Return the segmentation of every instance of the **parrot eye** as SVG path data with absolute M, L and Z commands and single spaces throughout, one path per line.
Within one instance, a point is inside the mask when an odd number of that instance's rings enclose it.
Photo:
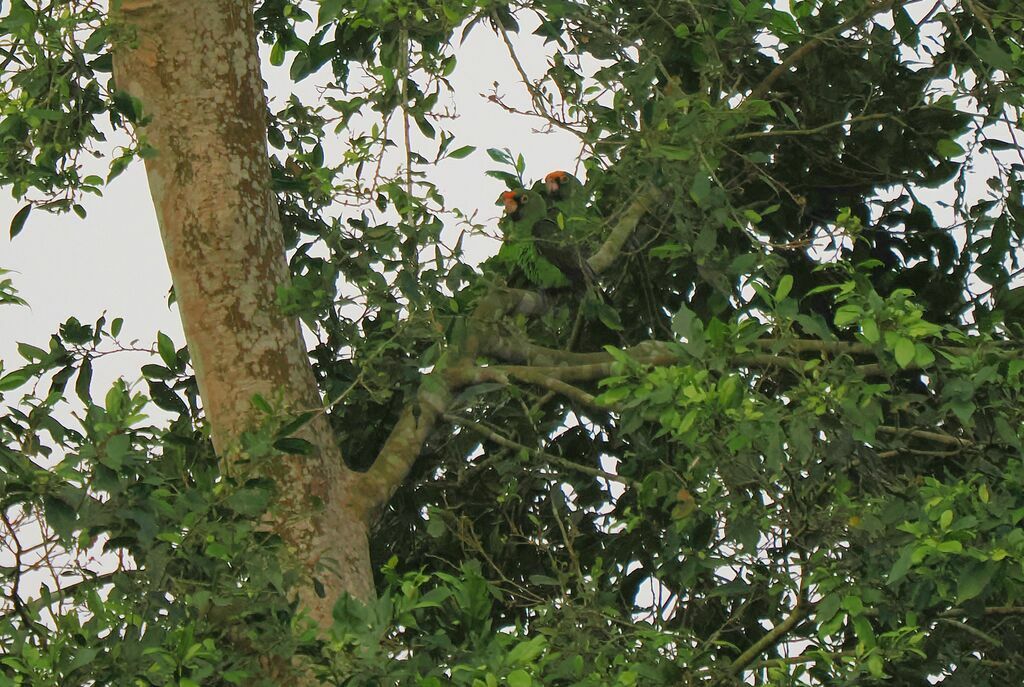
M 527 202 L 529 197 L 524 195 L 518 198 L 518 202 L 524 206 Z

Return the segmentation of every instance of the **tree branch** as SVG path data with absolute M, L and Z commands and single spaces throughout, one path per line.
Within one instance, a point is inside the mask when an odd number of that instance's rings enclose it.
M 446 410 L 451 400 L 450 390 L 438 374 L 430 374 L 421 384 L 413 401 L 406 404 L 369 470 L 361 476 L 360 483 L 353 496 L 365 521 L 369 523 L 387 502 L 406 476 L 420 453 L 439 416 Z
M 738 673 L 755 660 L 763 651 L 779 642 L 787 634 L 807 615 L 807 609 L 803 604 L 798 603 L 787 618 L 773 628 L 752 645 L 730 664 L 729 672 L 733 674 Z
M 446 381 L 451 389 L 462 388 L 476 384 L 489 382 L 507 385 L 512 378 L 544 388 L 567 397 L 584 405 L 597 406 L 594 396 L 555 377 L 544 373 L 541 368 L 501 366 L 490 366 L 486 367 L 460 367 L 449 370 L 446 375 Z
M 650 185 L 637 193 L 630 205 L 622 212 L 605 241 L 597 251 L 586 261 L 595 274 L 600 274 L 608 269 L 621 252 L 623 247 L 636 228 L 643 215 L 652 210 L 657 203 L 665 199 L 666 195 L 663 191 Z
M 975 445 L 972 441 L 943 433 L 914 429 L 900 428 L 885 425 L 877 427 L 877 431 L 888 434 L 900 436 L 908 436 L 959 448 L 969 447 Z
M 883 0 L 869 4 L 864 11 L 845 21 L 818 34 L 795 50 L 771 71 L 751 92 L 743 103 L 764 98 L 776 82 L 809 54 L 822 45 L 825 39 L 863 22 L 871 18 L 875 15 L 889 10 L 894 4 L 903 4 L 895 0 Z
M 886 119 L 891 119 L 902 125 L 907 126 L 900 119 L 889 113 L 881 113 L 877 114 L 866 115 L 829 123 L 815 127 L 803 129 L 775 129 L 742 133 L 731 136 L 726 140 L 735 141 L 771 137 L 794 136 L 807 136 L 817 134 L 830 129 L 856 123 Z
M 450 363 L 440 362 L 434 371 L 423 379 L 414 399 L 406 404 L 368 471 L 360 475 L 357 487 L 353 490 L 359 511 L 366 522 L 370 522 L 390 498 L 409 472 L 441 415 L 447 411 L 452 399 L 451 391 L 460 385 L 452 382 L 458 379 L 458 370 L 470 368 L 479 353 L 495 323 L 511 312 L 528 314 L 544 310 L 548 307 L 543 294 L 497 286 L 490 289 L 478 303 L 467 323 L 465 334 L 461 341 L 454 342 L 446 355 Z
M 632 480 L 600 469 L 582 465 L 543 450 L 529 447 L 514 441 L 479 423 L 456 415 L 445 413 L 443 419 L 471 430 L 499 445 L 511 449 L 524 451 L 541 458 L 553 464 L 596 477 L 628 485 L 636 486 Z

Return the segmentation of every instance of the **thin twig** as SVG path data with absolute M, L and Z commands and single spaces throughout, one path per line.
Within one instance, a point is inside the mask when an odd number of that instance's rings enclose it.
M 444 419 L 454 424 L 471 430 L 493 442 L 503 447 L 526 452 L 539 457 L 550 463 L 596 477 L 630 486 L 635 486 L 634 482 L 628 478 L 596 468 L 578 464 L 562 457 L 540 449 L 532 448 L 514 441 L 479 423 L 463 417 L 449 413 L 444 413 Z
M 862 22 L 867 20 L 879 13 L 889 10 L 896 4 L 903 4 L 894 0 L 881 0 L 883 1 L 870 4 L 867 9 L 851 18 L 820 33 L 794 51 L 770 72 L 761 83 L 754 88 L 744 101 L 759 100 L 764 98 L 776 82 L 805 57 L 823 44 L 824 40 Z

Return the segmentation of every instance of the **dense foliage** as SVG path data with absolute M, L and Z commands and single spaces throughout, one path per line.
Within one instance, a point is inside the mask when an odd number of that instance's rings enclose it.
M 1024 15 L 1016 1 L 718 0 L 491 3 L 402 0 L 368 2 L 265 0 L 254 11 L 272 63 L 289 65 L 291 78 L 330 80 L 323 102 L 292 101 L 270 116 L 268 140 L 295 282 L 279 296 L 318 337 L 311 354 L 347 462 L 370 466 L 402 407 L 453 369 L 462 375 L 458 394 L 373 533 L 380 597 L 368 606 L 340 603 L 332 637 L 316 637 L 285 600 L 290 577 L 257 519 L 273 502 L 275 485 L 259 478 L 261 463 L 295 447 L 292 423 L 267 399 L 253 399 L 267 419 L 245 439 L 252 473 L 221 475 L 207 440 L 186 350 L 160 336 L 142 389 L 122 382 L 102 393 L 91 388 L 91 360 L 119 348 L 120 321 L 66 322 L 49 342 L 24 343 L 0 373 L 0 496 L 4 512 L 0 685 L 239 685 L 260 674 L 256 654 L 304 655 L 327 684 L 589 685 L 806 684 L 1007 685 L 1024 669 L 1024 367 L 1021 294 L 1024 55 Z M 466 31 L 493 31 L 514 53 L 518 36 L 534 28 L 552 50 L 548 72 L 525 81 L 534 117 L 580 138 L 585 201 L 558 221 L 593 255 L 627 216 L 640 217 L 593 292 L 543 288 L 543 308 L 486 321 L 487 342 L 470 361 L 457 359 L 477 306 L 524 266 L 500 260 L 477 266 L 463 254 L 461 232 L 483 231 L 446 206 L 431 163 L 475 154 L 443 129 L 448 84 Z M 105 182 L 86 173 L 86 156 L 105 136 L 143 115 L 111 82 L 109 47 L 124 38 L 93 1 L 15 2 L 4 8 L 0 180 L 31 201 L 13 221 L 12 236 L 25 228 L 30 208 L 84 212 L 77 199 Z M 520 150 L 487 150 L 508 187 L 531 186 Z M 136 141 L 114 151 L 110 177 L 147 148 Z M 18 307 L 12 284 L 0 281 L 0 305 Z M 143 415 L 152 403 L 172 419 L 155 427 Z M 381 163 L 387 149 L 403 150 L 399 172 Z

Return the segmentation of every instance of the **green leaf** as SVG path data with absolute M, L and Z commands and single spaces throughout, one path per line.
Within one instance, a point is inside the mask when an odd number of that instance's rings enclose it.
M 832 593 L 827 595 L 819 602 L 815 608 L 815 618 L 819 624 L 825 623 L 832 619 L 839 610 L 842 599 L 837 593 Z
M 13 239 L 22 231 L 29 216 L 33 208 L 32 204 L 27 204 L 20 209 L 14 216 L 10 225 L 10 238 Z
M 915 350 L 914 361 L 917 366 L 923 368 L 930 366 L 935 360 L 935 356 L 931 349 L 925 345 L 920 343 L 915 343 Z
M 629 397 L 633 390 L 631 387 L 623 386 L 608 390 L 601 394 L 595 399 L 595 403 L 601 406 L 612 406 Z
M 891 586 L 905 577 L 913 563 L 915 547 L 916 546 L 912 544 L 905 547 L 900 556 L 895 562 L 888 573 L 886 584 Z
M 99 653 L 97 649 L 86 647 L 76 647 L 73 658 L 63 669 L 64 673 L 68 674 L 82 667 L 89 665 Z
M 476 150 L 475 146 L 467 145 L 459 148 L 449 153 L 446 157 L 456 159 L 462 159 L 468 156 Z
M 113 320 L 111 324 L 110 333 L 112 337 L 118 337 L 122 329 L 124 320 L 119 317 Z
M 90 358 L 86 357 L 81 364 L 75 386 L 76 395 L 84 402 L 88 404 L 91 400 L 91 384 L 93 373 L 92 364 Z
M 885 677 L 884 666 L 884 659 L 877 653 L 871 653 L 867 658 L 866 664 L 867 664 L 869 674 L 873 677 L 879 679 Z
M 979 485 L 978 491 L 979 499 L 984 503 L 989 503 L 991 497 L 990 492 L 988 486 L 984 483 Z
M 271 501 L 271 493 L 268 489 L 256 488 L 243 488 L 229 495 L 226 501 L 226 505 L 233 510 L 247 517 L 253 517 L 261 514 L 265 512 Z
M 283 65 L 285 57 L 285 51 L 282 43 L 279 41 L 273 45 L 270 55 L 270 63 L 274 66 L 279 66 Z
M 780 280 L 775 293 L 775 300 L 780 301 L 786 298 L 792 290 L 794 280 L 792 276 L 786 273 Z
M 502 164 L 506 164 L 510 166 L 514 166 L 514 162 L 510 154 L 504 150 L 493 148 L 488 148 L 486 151 L 489 157 L 494 161 Z
M 694 202 L 699 206 L 703 205 L 710 195 L 711 187 L 711 180 L 706 174 L 699 174 L 694 180 L 690 188 L 690 195 Z
M 533 683 L 531 676 L 525 671 L 521 669 L 518 669 L 510 672 L 506 679 L 509 687 L 530 687 Z
M 117 434 L 108 438 L 105 445 L 105 455 L 101 458 L 101 462 L 108 467 L 114 470 L 120 470 L 123 465 L 124 459 L 129 453 L 131 446 L 130 437 L 123 434 Z
M 622 331 L 624 327 L 618 312 L 615 308 L 601 301 L 594 306 L 600 321 L 607 327 L 613 331 Z
M 442 537 L 447 530 L 447 528 L 442 520 L 438 517 L 433 517 L 427 521 L 427 528 L 426 528 L 428 536 L 436 539 Z
M 77 520 L 76 509 L 69 505 L 64 499 L 47 495 L 43 500 L 47 524 L 62 538 L 68 538 L 72 535 L 74 526 Z
M 317 23 L 318 28 L 323 26 L 328 23 L 335 20 L 340 14 L 345 0 L 320 0 L 320 6 Z
M 275 441 L 273 445 L 275 449 L 283 453 L 291 455 L 312 455 L 315 451 L 314 445 L 308 441 L 297 437 L 284 437 Z
M 147 380 L 150 397 L 157 406 L 165 410 L 182 415 L 188 415 L 188 407 L 175 392 L 162 381 L 154 380 Z M 110 398 L 110 394 L 108 394 L 108 401 Z
M 908 367 L 914 360 L 916 353 L 916 348 L 914 342 L 904 337 L 897 337 L 893 351 L 896 362 L 902 368 Z
M 981 59 L 994 68 L 1007 72 L 1012 72 L 1020 68 L 1012 56 L 996 43 L 987 39 L 978 39 L 975 45 L 975 51 Z
M 152 364 L 146 364 L 141 366 L 141 372 L 145 378 L 150 379 L 168 380 L 174 378 L 175 374 L 165 367 L 160 365 Z
M 25 343 L 19 343 L 17 346 L 18 351 L 26 361 L 31 362 L 41 361 L 47 357 L 47 352 L 35 346 Z
M 837 327 L 843 327 L 859 320 L 863 314 L 860 306 L 848 304 L 838 308 L 835 315 L 834 322 Z
M 941 139 L 936 146 L 936 151 L 938 155 L 946 159 L 957 157 L 966 153 L 962 146 L 952 139 Z
M 691 342 L 696 339 L 703 339 L 703 323 L 697 316 L 695 312 L 683 304 L 672 318 L 672 325 L 673 333 L 678 337 Z
M 538 657 L 542 654 L 547 645 L 547 639 L 542 635 L 540 635 L 518 644 L 509 651 L 506 658 L 507 662 L 512 665 L 523 665 L 532 663 Z
M 977 561 L 960 570 L 957 577 L 957 604 L 963 603 L 980 595 L 989 584 L 997 571 L 1002 566 L 993 563 Z
M 546 586 L 551 586 L 560 587 L 562 583 L 558 580 L 549 576 L 537 574 L 533 574 L 528 577 L 531 584 Z
M 669 160 L 680 161 L 689 161 L 694 155 L 696 151 L 692 148 L 660 144 L 652 147 L 653 154 Z
M 865 607 L 863 601 L 859 596 L 850 594 L 852 595 L 846 595 L 842 600 L 841 607 L 851 615 L 856 616 L 863 614 Z
M 173 341 L 165 334 L 158 331 L 157 338 L 157 343 L 158 353 L 169 370 L 176 370 L 176 351 Z
M 878 342 L 880 339 L 880 333 L 877 323 L 874 318 L 867 318 L 861 322 L 861 328 L 863 336 L 868 342 L 873 344 Z
M 279 438 L 289 436 L 293 434 L 302 427 L 306 425 L 311 419 L 315 417 L 318 413 L 314 411 L 306 411 L 298 414 L 278 429 L 275 436 Z M 264 411 L 269 413 L 271 411 Z
M 18 388 L 30 379 L 31 375 L 29 371 L 25 369 L 21 369 L 10 373 L 0 378 L 0 392 L 12 390 Z
M 257 393 L 252 396 L 251 401 L 254 408 L 267 415 L 271 415 L 273 413 L 273 409 L 263 396 Z

